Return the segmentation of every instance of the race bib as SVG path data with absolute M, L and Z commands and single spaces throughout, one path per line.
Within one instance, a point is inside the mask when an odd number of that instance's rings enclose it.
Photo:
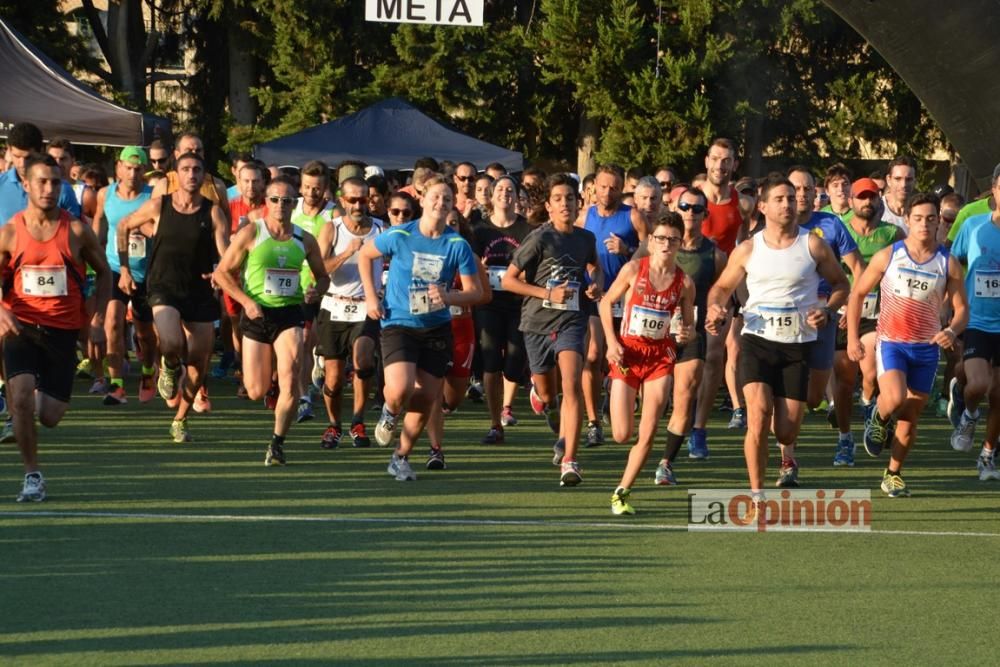
M 566 283 L 568 297 L 564 303 L 554 303 L 545 298 L 541 304 L 545 308 L 566 311 L 578 312 L 580 310 L 579 305 L 579 291 L 580 283 L 576 281 L 570 281 Z M 567 281 L 557 280 L 548 280 L 546 286 L 549 291 L 562 285 Z
M 449 311 L 452 317 L 461 317 L 465 314 L 465 310 L 463 306 L 451 305 L 453 306 L 449 306 Z
M 358 322 L 363 321 L 366 317 L 365 301 L 361 300 L 354 300 L 329 296 L 325 296 L 322 305 L 323 310 L 326 310 L 330 315 L 331 320 L 341 322 Z
M 264 296 L 288 297 L 295 296 L 299 288 L 300 276 L 299 271 L 291 269 L 281 269 L 267 268 L 265 271 Z
M 502 284 L 502 280 L 507 271 L 507 267 L 495 266 L 488 266 L 487 269 L 489 284 L 493 291 L 504 291 Z
M 413 252 L 412 269 L 412 278 L 429 283 L 439 281 L 441 272 L 444 266 L 445 257 L 444 256 L 418 252 Z
M 864 302 L 863 300 L 861 317 L 864 319 L 878 319 L 878 314 L 879 296 L 878 292 L 873 292 L 865 295 Z
M 425 314 L 442 310 L 447 306 L 442 302 L 436 303 L 432 303 L 429 295 L 429 288 L 425 285 L 412 285 L 409 289 L 409 296 L 410 314 L 417 315 Z
M 779 342 L 796 342 L 801 335 L 802 321 L 802 316 L 798 309 L 793 306 L 758 306 L 758 312 L 761 318 L 764 338 Z
M 146 256 L 146 237 L 140 234 L 133 234 L 128 237 L 128 257 L 131 259 L 144 259 Z
M 627 332 L 628 336 L 641 337 L 654 340 L 663 340 L 671 331 L 671 313 L 667 311 L 661 311 L 637 306 L 633 306 L 630 314 Z
M 67 296 L 67 274 L 65 265 L 26 265 L 21 267 L 22 281 L 22 290 L 25 295 L 46 298 Z
M 894 293 L 899 296 L 925 302 L 931 299 L 938 276 L 934 273 L 901 267 L 897 271 L 896 278 L 894 282 Z
M 976 270 L 975 274 L 974 291 L 974 296 L 985 298 L 1000 298 L 1000 271 Z
M 617 319 L 624 317 L 624 308 L 622 303 L 620 300 L 612 303 L 612 317 Z

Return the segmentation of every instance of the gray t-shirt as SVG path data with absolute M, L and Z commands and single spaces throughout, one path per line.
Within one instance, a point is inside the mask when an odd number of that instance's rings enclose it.
M 523 272 L 523 278 L 527 283 L 542 287 L 554 287 L 568 281 L 576 291 L 564 304 L 551 304 L 542 299 L 527 297 L 523 301 L 520 328 L 524 332 L 547 334 L 561 331 L 588 318 L 592 309 L 590 300 L 584 294 L 587 284 L 586 266 L 597 264 L 596 238 L 592 232 L 575 226 L 571 233 L 563 233 L 556 230 L 552 223 L 547 222 L 530 233 L 513 255 L 512 264 Z

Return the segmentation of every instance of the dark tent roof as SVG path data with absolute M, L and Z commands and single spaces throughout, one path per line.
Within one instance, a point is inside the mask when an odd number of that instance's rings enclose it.
M 157 137 L 168 137 L 171 129 L 170 120 L 129 110 L 107 101 L 77 80 L 0 19 L 0 70 L 3 82 L 0 94 L 0 137 L 5 137 L 13 125 L 19 122 L 30 122 L 39 127 L 46 138 L 61 136 L 79 144 L 119 146 L 132 145 L 147 145 Z
M 387 169 L 410 169 L 419 157 L 471 162 L 481 169 L 491 162 L 500 162 L 510 171 L 520 171 L 523 167 L 522 154 L 467 136 L 432 119 L 400 98 L 389 98 L 350 115 L 256 146 L 254 155 L 268 164 L 300 166 L 315 158 L 332 166 L 350 158 Z

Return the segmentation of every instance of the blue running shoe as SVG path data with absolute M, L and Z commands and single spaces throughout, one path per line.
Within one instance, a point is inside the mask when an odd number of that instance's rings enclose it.
M 709 449 L 707 443 L 707 433 L 705 428 L 693 428 L 688 443 L 689 459 L 706 460 L 709 458 Z
M 877 412 L 873 412 L 872 418 L 869 420 L 864 433 L 864 443 L 867 453 L 872 457 L 878 457 L 885 446 L 891 443 L 894 436 L 895 424 L 895 419 L 891 417 L 887 422 L 882 422 Z
M 965 410 L 964 391 L 964 387 L 960 386 L 957 378 L 952 377 L 949 386 L 949 398 L 947 408 L 947 416 L 954 429 L 958 429 L 961 417 Z
M 837 450 L 833 462 L 833 466 L 842 466 L 853 467 L 855 464 L 855 458 L 856 446 L 852 436 L 848 435 L 848 437 L 839 439 L 837 446 Z

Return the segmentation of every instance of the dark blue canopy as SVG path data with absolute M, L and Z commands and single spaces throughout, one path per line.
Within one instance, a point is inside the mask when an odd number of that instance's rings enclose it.
M 410 169 L 419 157 L 432 157 L 439 160 L 470 161 L 480 169 L 492 162 L 500 162 L 510 171 L 523 170 L 522 154 L 467 136 L 434 120 L 400 98 L 389 98 L 350 115 L 256 146 L 254 156 L 268 164 L 301 166 L 314 158 L 333 166 L 350 158 L 386 169 Z

